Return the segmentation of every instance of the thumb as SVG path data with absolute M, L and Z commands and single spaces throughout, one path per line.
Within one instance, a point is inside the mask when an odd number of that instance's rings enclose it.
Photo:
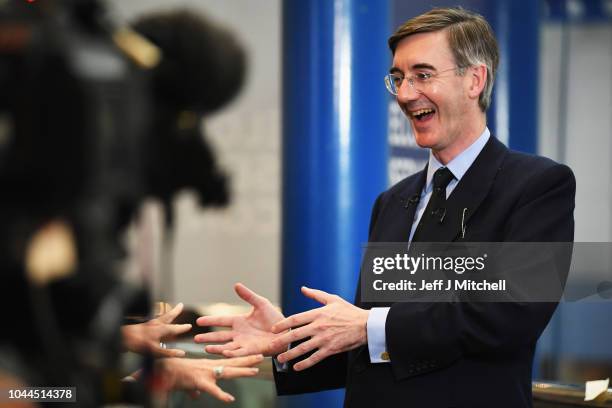
M 183 303 L 178 303 L 176 306 L 169 311 L 161 315 L 157 318 L 160 322 L 165 323 L 171 323 L 175 318 L 179 316 L 182 311 L 184 306 Z
M 234 287 L 236 294 L 242 299 L 248 303 L 255 307 L 263 306 L 267 300 L 267 299 L 259 295 L 245 286 L 241 283 L 236 283 Z

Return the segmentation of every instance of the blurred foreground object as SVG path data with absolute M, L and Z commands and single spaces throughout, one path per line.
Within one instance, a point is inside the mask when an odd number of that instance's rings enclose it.
M 157 134 L 153 139 L 147 167 L 149 193 L 167 203 L 178 190 L 189 187 L 195 190 L 202 205 L 222 205 L 227 203 L 228 194 L 225 176 L 216 166 L 213 154 L 203 137 L 200 120 L 202 116 L 214 112 L 234 98 L 243 84 L 246 67 L 246 57 L 232 34 L 189 11 L 175 11 L 150 14 L 137 20 L 133 25 L 135 31 L 143 35 L 162 50 L 163 58 L 153 71 L 153 94 L 155 106 L 153 131 Z
M 172 196 L 182 188 L 195 189 L 203 205 L 224 204 L 227 200 L 226 178 L 216 165 L 213 153 L 200 132 L 201 115 L 218 108 L 234 96 L 243 80 L 245 56 L 230 34 L 192 15 L 188 25 L 179 19 L 157 15 L 145 33 L 152 37 L 169 29 L 190 44 L 183 47 L 172 40 L 154 43 L 135 31 L 117 28 L 106 14 L 102 0 L 49 0 L 37 2 L 13 1 L 0 3 L 0 189 L 2 196 L 0 203 L 0 304 L 7 313 L 0 339 L 0 372 L 6 372 L 33 386 L 72 386 L 78 389 L 79 406 L 97 406 L 104 402 L 123 399 L 117 359 L 121 351 L 120 325 L 126 313 L 146 314 L 149 309 L 147 276 L 140 286 L 131 286 L 122 281 L 119 265 L 126 253 L 120 235 L 145 197 L 159 198 L 169 206 Z M 181 88 L 182 99 L 168 95 L 164 89 L 178 89 L 185 80 L 191 81 Z M 209 70 L 189 72 L 193 57 L 199 61 L 198 69 L 206 65 Z M 224 41 L 210 46 L 199 40 Z M 226 72 L 233 75 L 225 84 L 221 81 Z

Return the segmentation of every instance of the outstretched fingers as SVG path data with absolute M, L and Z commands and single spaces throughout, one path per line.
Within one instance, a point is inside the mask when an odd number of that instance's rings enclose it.
M 236 316 L 201 316 L 196 321 L 197 326 L 204 326 L 209 327 L 213 326 L 220 327 L 231 327 L 233 324 Z
M 337 297 L 324 291 L 316 289 L 312 289 L 302 285 L 301 290 L 305 296 L 325 305 L 329 303 Z
M 255 367 L 239 367 L 225 366 L 221 378 L 226 379 L 231 379 L 243 377 L 251 377 L 257 375 L 259 371 L 259 369 Z
M 319 312 L 318 308 L 312 310 L 296 314 L 286 318 L 277 323 L 272 326 L 271 331 L 274 333 L 280 333 L 294 327 L 298 326 L 302 326 L 307 324 L 315 320 Z
M 255 307 L 261 306 L 267 303 L 267 299 L 259 295 L 241 283 L 236 283 L 234 287 L 236 293 L 241 299 Z
M 277 356 L 277 360 L 281 363 L 287 362 L 295 359 L 300 356 L 320 347 L 321 345 L 321 340 L 317 338 L 311 338 L 311 339 L 300 344 Z
M 289 331 L 277 337 L 271 341 L 271 348 L 278 349 L 289 345 L 300 340 L 313 335 L 314 334 L 313 329 L 310 325 L 300 327 L 294 330 Z
M 201 377 L 198 377 L 196 385 L 198 390 L 203 391 L 222 401 L 227 403 L 235 401 L 235 398 L 230 394 L 224 391 L 214 382 L 210 382 L 210 380 L 205 379 Z
M 227 342 L 232 340 L 234 336 L 234 332 L 230 330 L 223 330 L 217 331 L 207 333 L 199 334 L 193 337 L 196 343 L 206 343 L 223 342 Z
M 240 348 L 240 345 L 235 342 L 229 342 L 229 343 L 218 345 L 209 345 L 205 347 L 205 351 L 212 354 L 223 354 L 224 351 L 229 350 L 234 350 Z
M 191 330 L 192 326 L 191 324 L 169 324 L 164 327 L 164 332 L 161 337 L 162 339 L 167 340 L 175 337 L 182 334 L 186 333 Z
M 154 354 L 159 357 L 184 357 L 186 354 L 184 350 L 178 349 L 169 349 L 163 348 L 158 344 L 157 344 L 152 347 L 153 354 Z
M 179 316 L 182 311 L 184 306 L 183 303 L 178 303 L 176 306 L 169 311 L 161 315 L 157 318 L 160 322 L 165 323 L 170 323 Z
M 321 361 L 329 355 L 329 354 L 320 349 L 314 353 L 306 359 L 294 364 L 293 369 L 296 371 L 301 371 L 311 367 Z
M 243 367 L 247 367 L 255 365 L 261 363 L 263 360 L 263 355 L 260 354 L 256 355 L 252 355 L 244 357 L 232 358 L 221 360 L 218 362 L 222 362 L 224 366 Z
M 252 354 L 252 351 L 247 348 L 243 347 L 241 347 L 236 349 L 230 350 L 224 350 L 222 353 L 223 356 L 228 358 L 239 357 L 248 356 Z

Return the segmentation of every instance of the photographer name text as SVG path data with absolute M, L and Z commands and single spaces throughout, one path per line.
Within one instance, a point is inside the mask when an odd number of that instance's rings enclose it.
M 376 291 L 447 291 L 451 290 L 460 291 L 506 291 L 506 279 L 491 282 L 485 279 L 480 281 L 467 279 L 465 280 L 447 280 L 439 279 L 431 281 L 421 280 L 420 285 L 413 281 L 404 279 L 394 282 L 385 282 L 381 280 L 373 280 L 373 289 Z

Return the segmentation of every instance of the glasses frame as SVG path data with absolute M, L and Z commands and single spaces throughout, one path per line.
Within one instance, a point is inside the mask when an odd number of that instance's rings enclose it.
M 418 93 L 423 93 L 423 90 L 418 88 L 416 83 L 424 85 L 428 84 L 430 80 L 438 76 L 443 73 L 454 70 L 459 72 L 461 68 L 456 66 L 451 68 L 434 72 L 418 72 L 410 76 L 406 76 L 400 73 L 390 73 L 384 76 L 384 80 L 386 88 L 391 95 L 397 96 L 404 80 L 406 80 L 411 88 Z M 400 79 L 399 85 L 395 88 L 399 91 L 395 92 L 393 91 L 394 85 L 391 84 L 394 77 Z M 420 79 L 419 76 L 423 76 Z

